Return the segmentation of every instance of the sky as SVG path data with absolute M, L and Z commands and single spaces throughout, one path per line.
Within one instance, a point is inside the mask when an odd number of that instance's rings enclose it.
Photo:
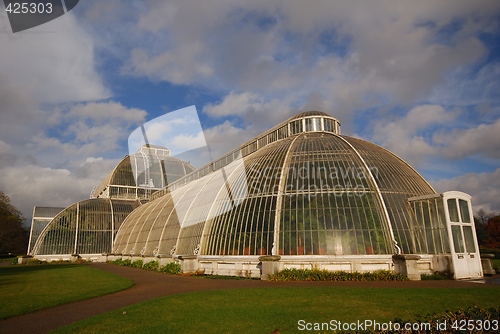
M 409 163 L 438 191 L 457 190 L 471 194 L 474 211 L 500 212 L 500 2 L 448 0 L 434 1 L 232 1 L 103 1 L 85 0 L 65 15 L 43 25 L 13 34 L 6 13 L 0 3 L 0 188 L 29 220 L 34 206 L 66 206 L 89 197 L 91 190 L 128 152 L 128 137 L 139 126 L 178 109 L 196 106 L 205 140 L 211 147 L 214 158 L 301 111 L 320 110 L 340 119 L 342 133 L 371 141 L 391 151 Z M 177 143 L 196 141 L 201 138 L 178 138 Z

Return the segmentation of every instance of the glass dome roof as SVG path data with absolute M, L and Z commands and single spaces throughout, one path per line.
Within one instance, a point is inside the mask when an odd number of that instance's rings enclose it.
M 124 158 L 91 193 L 91 199 L 78 202 L 53 214 L 52 219 L 44 221 L 43 225 L 37 224 L 35 236 L 29 250 L 34 255 L 65 254 L 100 254 L 104 252 L 110 253 L 117 230 L 126 217 L 143 202 L 147 201 L 153 191 L 165 188 L 168 184 L 173 182 L 193 171 L 194 167 L 187 162 L 170 156 L 170 151 L 164 147 L 152 145 L 147 145 L 140 148 L 138 152 Z
M 289 120 L 293 120 L 302 118 L 306 117 L 317 116 L 323 116 L 327 117 L 332 118 L 330 115 L 324 112 L 320 111 L 307 111 L 296 114 L 296 115 L 291 117 Z
M 165 188 L 169 184 L 186 175 L 195 170 L 193 166 L 187 162 L 177 158 L 170 156 L 170 151 L 164 147 L 153 145 L 148 145 L 140 148 L 138 152 L 126 157 L 107 175 L 103 181 L 92 190 L 90 198 L 97 198 L 101 197 L 106 198 L 136 199 L 147 200 L 152 192 Z
M 416 253 L 421 251 L 411 231 L 415 223 L 410 212 L 407 199 L 414 196 L 435 194 L 434 190 L 414 169 L 392 153 L 376 145 L 360 139 L 340 135 L 340 123 L 334 118 L 322 112 L 306 112 L 293 117 L 218 159 L 173 183 L 169 191 L 163 192 L 129 215 L 118 232 L 113 249 L 116 254 L 155 255 L 162 254 L 193 255 L 352 255 L 393 254 L 401 250 L 405 253 Z

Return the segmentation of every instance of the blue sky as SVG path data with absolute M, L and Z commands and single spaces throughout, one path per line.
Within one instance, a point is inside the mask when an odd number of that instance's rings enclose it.
M 474 208 L 500 212 L 500 2 L 496 1 L 230 1 L 88 1 L 82 1 L 68 14 L 36 28 L 12 34 L 5 11 L 0 12 L 0 190 L 5 192 L 28 218 L 34 206 L 65 206 L 88 197 L 92 187 L 128 153 L 127 138 L 136 127 L 168 112 L 193 105 L 197 108 L 207 142 L 212 145 L 213 155 L 221 154 L 300 111 L 321 109 L 342 121 L 342 134 L 360 137 L 387 148 L 415 167 L 437 191 L 458 190 L 472 194 Z

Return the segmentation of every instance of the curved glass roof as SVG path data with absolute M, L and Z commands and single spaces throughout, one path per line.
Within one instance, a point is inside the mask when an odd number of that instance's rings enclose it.
M 32 238 L 30 244 L 30 251 L 33 255 L 64 254 L 100 254 L 104 252 L 110 252 L 118 229 L 125 218 L 144 201 L 148 200 L 152 191 L 164 188 L 169 184 L 193 171 L 194 167 L 187 162 L 170 156 L 170 151 L 164 147 L 152 145 L 145 145 L 136 153 L 123 159 L 92 192 L 91 199 L 78 202 L 57 212 L 51 211 L 52 216 L 40 223 L 37 220 L 36 228 L 32 230 Z M 35 210 L 36 214 L 41 210 Z
M 139 201 L 122 200 L 99 198 L 94 198 L 75 203 L 58 213 L 43 230 L 37 239 L 32 251 L 32 255 L 71 254 L 100 254 L 111 251 L 114 238 L 118 229 L 125 218 L 136 208 L 140 205 Z
M 309 117 L 314 116 L 323 116 L 331 118 L 333 118 L 333 117 L 326 113 L 321 111 L 306 111 L 297 114 L 289 119 L 289 120 L 293 120 L 301 118 Z
M 62 207 L 35 207 L 33 211 L 32 222 L 31 224 L 30 235 L 28 246 L 28 254 L 32 255 L 32 251 L 37 239 L 42 231 L 57 214 L 65 209 Z
M 163 189 L 169 184 L 181 178 L 195 170 L 195 168 L 187 162 L 169 155 L 170 151 L 164 147 L 153 145 L 144 146 L 136 153 L 130 156 L 126 156 L 105 178 L 102 182 L 93 189 L 90 198 L 110 198 L 135 199 L 148 200 L 152 192 Z
M 418 243 L 409 236 L 414 223 L 408 210 L 408 197 L 433 194 L 434 190 L 414 169 L 392 153 L 376 145 L 360 139 L 340 135 L 340 123 L 329 115 L 319 112 L 306 112 L 293 117 L 218 159 L 171 184 L 170 190 L 156 193 L 151 202 L 134 211 L 124 222 L 116 237 L 113 252 L 119 254 L 146 255 L 169 254 L 186 255 L 190 254 L 211 255 L 350 255 L 393 254 L 398 246 L 406 253 L 419 252 Z

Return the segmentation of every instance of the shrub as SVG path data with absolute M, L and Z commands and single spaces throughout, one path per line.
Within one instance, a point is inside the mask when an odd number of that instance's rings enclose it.
M 120 258 L 118 259 L 113 260 L 115 261 L 109 261 L 107 262 L 113 264 L 117 265 L 121 265 L 122 261 L 122 259 Z
M 421 279 L 424 280 L 444 280 L 451 279 L 451 274 L 436 272 L 435 273 L 429 274 L 421 274 Z
M 28 265 L 38 265 L 47 264 L 48 262 L 37 259 L 31 259 L 25 264 Z
M 143 265 L 143 269 L 152 270 L 157 271 L 159 267 L 159 265 L 158 261 L 154 260 L 156 261 L 151 261 Z
M 150 270 L 158 270 L 163 273 L 179 274 L 181 270 L 181 265 L 176 262 L 171 262 L 164 266 L 160 267 L 158 261 L 154 260 L 144 264 L 142 260 L 138 260 L 133 262 L 129 259 L 124 260 L 121 258 L 115 260 L 110 262 L 110 263 L 123 266 L 128 266 L 132 267 L 145 269 Z
M 143 266 L 143 260 L 137 260 L 133 262 L 129 265 L 132 267 L 137 268 L 142 268 Z
M 129 259 L 123 260 L 122 258 L 118 258 L 120 259 L 117 259 L 111 262 L 113 264 L 119 265 L 122 266 L 131 266 L 131 260 Z
M 72 263 L 79 264 L 87 263 L 92 262 L 87 260 L 86 260 L 80 257 L 79 257 Z
M 54 264 L 68 264 L 73 263 L 69 260 L 65 260 L 60 259 L 52 261 L 49 263 Z
M 284 269 L 284 270 L 269 276 L 267 280 L 276 281 L 404 281 L 409 279 L 405 276 L 400 274 L 395 274 L 389 271 L 383 270 L 363 273 L 355 272 L 333 271 L 314 269 Z
M 179 263 L 175 262 L 171 262 L 163 266 L 160 267 L 160 272 L 164 273 L 175 274 L 179 274 L 181 270 L 181 267 Z

